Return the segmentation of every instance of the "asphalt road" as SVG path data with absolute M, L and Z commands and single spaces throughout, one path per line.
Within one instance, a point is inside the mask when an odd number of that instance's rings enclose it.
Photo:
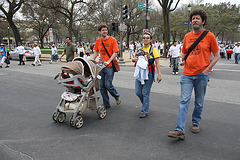
M 106 118 L 101 121 L 95 111 L 89 111 L 83 115 L 84 121 L 84 126 L 80 129 L 76 129 L 69 126 L 68 119 L 62 124 L 53 122 L 52 117 L 52 113 L 60 99 L 60 96 L 65 88 L 57 83 L 53 78 L 59 71 L 63 63 L 53 64 L 51 65 L 44 61 L 41 67 L 32 67 L 28 61 L 26 66 L 17 66 L 17 61 L 12 61 L 10 68 L 2 68 L 0 71 L 0 95 L 0 160 L 25 160 L 25 159 L 44 160 L 56 159 L 61 160 L 93 160 L 97 159 L 102 160 L 141 160 L 145 159 L 156 160 L 180 159 L 199 160 L 239 160 L 240 154 L 240 100 L 239 96 L 240 88 L 240 65 L 235 65 L 232 61 L 220 60 L 216 66 L 210 76 L 210 81 L 208 85 L 203 116 L 200 127 L 201 131 L 197 134 L 190 133 L 191 121 L 191 115 L 193 108 L 193 99 L 191 102 L 187 119 L 186 130 L 186 139 L 183 141 L 172 139 L 167 137 L 167 133 L 175 127 L 178 114 L 178 104 L 180 97 L 180 75 L 171 75 L 171 69 L 167 67 L 162 67 L 162 74 L 163 79 L 161 83 L 154 83 L 151 94 L 150 114 L 147 118 L 143 119 L 138 118 L 141 108 L 140 102 L 135 95 L 133 74 L 134 68 L 130 67 L 122 67 L 120 72 L 115 74 L 114 83 L 121 95 L 122 102 L 120 106 L 117 106 L 113 98 L 111 100 L 112 108 L 108 109 Z

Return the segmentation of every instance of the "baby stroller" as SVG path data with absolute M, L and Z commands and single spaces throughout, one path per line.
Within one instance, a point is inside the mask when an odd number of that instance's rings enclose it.
M 69 119 L 69 125 L 78 129 L 82 127 L 84 122 L 82 116 L 87 110 L 97 110 L 97 113 L 100 119 L 104 119 L 106 115 L 106 108 L 97 106 L 99 98 L 96 94 L 100 88 L 99 86 L 98 75 L 102 68 L 98 65 L 96 65 L 93 61 L 89 61 L 81 57 L 78 57 L 72 60 L 74 61 L 66 63 L 61 69 L 63 71 L 57 75 L 54 79 L 58 79 L 58 84 L 62 84 L 68 89 L 61 95 L 61 99 L 54 112 L 53 113 L 52 117 L 55 122 L 63 123 L 66 119 L 66 113 L 70 113 L 72 114 Z

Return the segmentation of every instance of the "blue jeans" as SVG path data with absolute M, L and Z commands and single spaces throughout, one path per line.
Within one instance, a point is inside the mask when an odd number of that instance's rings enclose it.
M 149 80 L 145 80 L 145 84 L 143 86 L 140 81 L 136 79 L 135 82 L 135 93 L 139 98 L 142 104 L 142 108 L 141 113 L 145 114 L 149 113 L 150 97 L 150 93 L 151 89 L 155 74 L 155 72 L 150 72 L 148 75 Z
M 102 69 L 100 73 L 99 74 L 101 77 L 100 81 L 99 79 L 100 85 L 100 92 L 103 99 L 103 105 L 106 106 L 110 106 L 109 95 L 108 97 L 108 92 L 116 99 L 118 99 L 120 95 L 115 88 L 112 83 L 114 75 L 113 67 L 110 67 Z
M 192 116 L 192 124 L 197 125 L 199 125 L 200 121 L 202 118 L 202 113 L 204 101 L 204 97 L 206 92 L 207 84 L 209 80 L 209 76 L 202 73 L 199 74 L 190 76 L 182 74 L 181 77 L 180 84 L 181 82 L 181 98 L 179 104 L 179 113 L 177 123 L 177 127 L 174 129 L 181 132 L 185 132 L 185 126 L 187 114 L 192 93 L 193 88 L 194 88 L 195 96 L 195 101 L 194 106 L 195 104 L 194 110 Z
M 239 57 L 240 53 L 235 53 L 235 62 L 237 65 L 239 61 Z
M 51 55 L 51 59 L 52 61 L 57 60 L 59 59 L 58 54 L 54 55 Z
M 133 50 L 130 49 L 129 54 L 130 52 L 130 60 L 132 55 L 134 58 Z

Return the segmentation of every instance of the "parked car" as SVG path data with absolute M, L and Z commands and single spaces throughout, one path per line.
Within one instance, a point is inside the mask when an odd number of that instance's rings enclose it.
M 26 59 L 33 59 L 36 57 L 33 55 L 33 51 L 31 47 L 24 47 L 25 51 L 25 55 Z M 16 51 L 17 48 L 12 49 L 14 50 L 9 51 L 10 57 L 10 59 L 19 59 L 19 55 Z

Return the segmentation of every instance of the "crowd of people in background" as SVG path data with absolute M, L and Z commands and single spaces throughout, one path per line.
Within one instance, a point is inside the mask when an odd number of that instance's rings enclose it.
M 239 58 L 240 52 L 240 42 L 233 44 L 219 44 L 220 48 L 220 55 L 222 59 L 232 60 L 233 59 L 235 60 L 235 64 L 238 64 L 239 60 L 240 56 Z
M 182 46 L 182 42 L 179 41 L 177 42 L 174 41 L 170 43 L 166 43 L 164 48 L 164 42 L 162 41 L 153 40 L 152 42 L 152 46 L 153 46 L 158 50 L 159 54 L 161 57 L 165 56 L 165 58 L 169 58 L 169 67 L 173 67 L 172 74 L 178 74 L 179 58 L 181 52 Z M 219 43 L 220 53 L 221 58 L 224 59 L 230 60 L 234 60 L 235 64 L 238 64 L 240 56 L 240 42 L 232 44 Z M 41 61 L 40 59 L 41 55 L 40 44 L 35 43 L 33 44 L 27 44 L 23 45 L 20 42 L 16 48 L 18 48 L 19 56 L 19 65 L 25 65 L 26 61 L 26 58 L 23 50 L 24 46 L 32 48 L 32 53 L 35 57 L 35 61 L 31 64 L 34 66 L 41 66 Z M 77 57 L 84 57 L 88 59 L 89 61 L 90 57 L 90 54 L 93 54 L 93 50 L 95 45 L 95 43 L 85 42 L 74 42 L 76 43 L 71 42 L 75 48 Z M 125 40 L 122 44 L 122 48 L 123 54 L 127 49 L 129 53 L 129 59 L 132 59 L 137 50 L 143 46 L 143 41 L 130 41 L 128 46 Z M 51 56 L 51 61 L 48 63 L 52 64 L 54 62 L 58 62 L 60 61 L 58 52 L 58 48 L 66 47 L 64 46 L 68 43 L 58 43 L 54 42 L 46 47 L 51 48 L 51 51 L 49 52 Z M 2 67 L 4 62 L 8 62 L 8 63 L 5 68 L 8 68 L 10 63 L 8 56 L 4 54 L 1 53 L 1 62 L 3 62 L 0 67 Z M 7 49 L 4 44 L 1 44 L 1 48 L 5 48 L 7 51 L 6 53 L 8 54 L 10 50 L 12 50 L 14 46 L 10 46 L 10 49 Z M 117 55 L 118 60 L 120 56 L 120 50 L 118 54 Z M 120 43 L 118 42 L 119 51 L 120 49 Z M 178 49 L 178 54 L 177 52 Z

